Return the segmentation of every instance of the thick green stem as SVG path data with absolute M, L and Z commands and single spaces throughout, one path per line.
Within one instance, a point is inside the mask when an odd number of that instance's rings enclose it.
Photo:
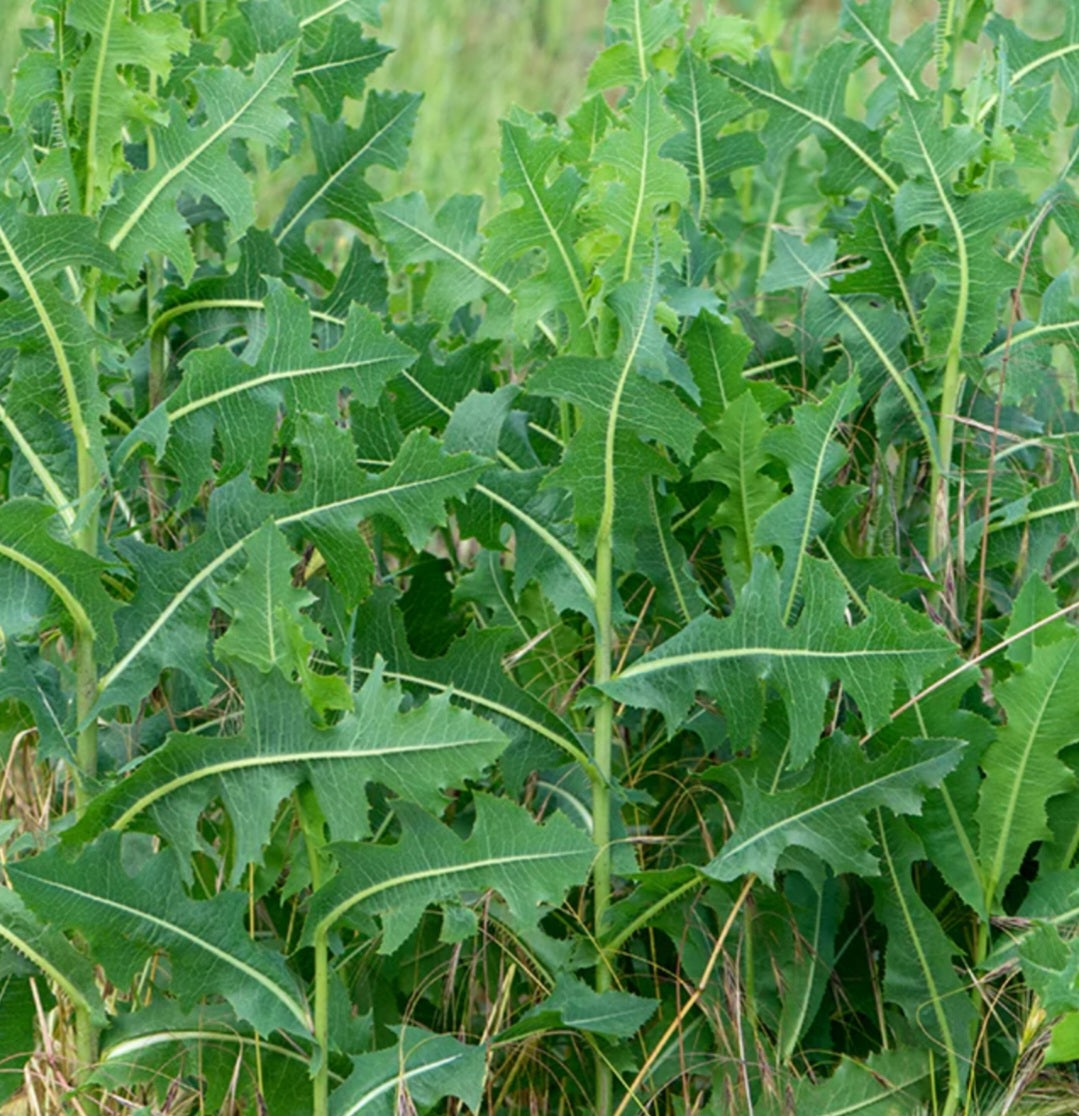
M 950 470 L 955 437 L 956 415 L 963 378 L 961 373 L 958 348 L 954 348 L 949 355 L 945 369 L 941 398 L 941 410 L 938 429 L 939 463 L 935 462 L 931 472 L 931 498 L 928 553 L 931 568 L 935 568 L 940 560 L 950 554 L 951 544 L 950 509 Z
M 96 1064 L 97 1058 L 97 1033 L 91 1021 L 88 1007 L 84 1005 L 75 1005 L 75 1026 L 76 1054 L 78 1065 L 78 1074 L 80 1079 L 87 1076 Z M 97 1116 L 100 1110 L 98 1103 L 93 1097 L 87 1094 L 79 1097 L 80 1109 L 88 1116 Z
M 315 969 L 314 974 L 314 1032 L 317 1066 L 313 1082 L 312 1107 L 313 1116 L 328 1116 L 329 1074 L 329 990 L 328 967 L 328 930 L 320 927 L 314 938 Z
M 602 940 L 603 925 L 611 894 L 611 792 L 613 725 L 613 700 L 605 695 L 596 709 L 594 723 L 594 755 L 596 777 L 593 783 L 592 834 L 596 850 L 593 875 L 594 901 L 594 931 L 597 942 Z M 610 680 L 612 665 L 612 630 L 613 568 L 611 526 L 608 521 L 601 524 L 596 553 L 596 639 L 594 681 L 598 685 Z M 609 1065 L 601 1058 L 597 1063 L 596 1096 L 596 1116 L 608 1116 L 612 1100 L 612 1075 Z M 597 992 L 604 992 L 612 986 L 606 953 L 601 949 L 596 969 L 595 984 Z
M 93 631 L 88 623 L 75 623 L 75 699 L 77 724 L 76 757 L 77 766 L 75 799 L 77 813 L 83 812 L 91 796 L 91 786 L 97 774 L 98 756 L 98 735 L 95 708 L 99 694 L 99 681 Z M 77 512 L 84 519 L 72 538 L 75 544 L 84 554 L 97 555 L 102 479 L 100 468 L 92 453 L 90 433 L 84 421 L 74 388 L 69 393 L 72 424 L 76 434 L 78 489 Z M 75 1025 L 80 1084 L 92 1074 L 96 1060 L 98 1036 L 87 1009 L 76 1006 Z M 95 284 L 92 275 L 83 299 L 88 320 L 93 321 L 96 296 Z M 99 1107 L 91 1101 L 82 1105 L 89 1116 L 95 1116 Z

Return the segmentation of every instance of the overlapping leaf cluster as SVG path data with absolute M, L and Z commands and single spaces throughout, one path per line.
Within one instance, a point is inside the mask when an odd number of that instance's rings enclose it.
M 380 6 L 370 0 L 137 5 L 41 0 L 0 129 L 0 709 L 13 751 L 46 766 L 56 826 L 33 825 L 10 793 L 0 917 L 0 1059 L 21 1066 L 34 1046 L 36 973 L 71 1007 L 84 1102 L 167 1089 L 196 1053 L 205 1101 L 229 1078 L 271 1112 L 433 1111 L 448 1097 L 525 1112 L 556 1086 L 534 1054 L 544 1044 L 575 1071 L 556 1085 L 573 1111 L 675 1110 L 692 1093 L 720 1111 L 962 1110 L 1017 1065 L 1020 1039 L 965 986 L 1019 963 L 1062 1061 L 1076 1045 L 1076 757 L 1079 636 L 1068 617 L 1077 578 L 1073 345 L 1078 324 L 1065 257 L 1079 240 L 1061 124 L 1079 115 L 1079 22 L 1039 40 L 995 14 L 973 77 L 960 46 L 982 29 L 978 4 L 946 5 L 938 25 L 893 42 L 891 0 L 845 0 L 839 37 L 801 63 L 745 19 L 691 16 L 682 0 L 610 0 L 607 43 L 590 70 L 588 95 L 564 121 L 514 110 L 502 123 L 501 204 L 487 215 L 478 196 L 383 196 L 407 156 L 420 96 L 365 86 L 389 51 L 371 36 Z M 285 164 L 304 169 L 269 216 L 262 185 Z

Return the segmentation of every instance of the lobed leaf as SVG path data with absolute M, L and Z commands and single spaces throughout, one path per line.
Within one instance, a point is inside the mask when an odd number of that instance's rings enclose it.
M 529 813 L 507 799 L 476 794 L 476 822 L 465 840 L 417 807 L 401 802 L 393 807 L 403 829 L 400 841 L 394 846 L 333 845 L 332 850 L 340 871 L 312 895 L 305 931 L 307 943 L 360 913 L 379 917 L 382 928 L 381 953 L 393 953 L 414 930 L 427 906 L 461 901 L 465 895 L 494 889 L 504 898 L 514 922 L 534 926 L 544 907 L 560 903 L 570 887 L 583 884 L 595 852 L 586 834 L 572 825 L 562 814 L 554 814 L 544 825 L 537 825 Z
M 818 855 L 835 873 L 854 872 L 871 878 L 880 873 L 878 858 L 871 852 L 875 840 L 866 817 L 884 805 L 895 815 L 919 813 L 927 790 L 938 785 L 960 760 L 963 744 L 955 741 L 924 741 L 902 742 L 877 759 L 868 759 L 857 745 L 834 737 L 821 748 L 806 778 L 789 789 L 767 792 L 743 780 L 743 806 L 736 829 L 718 854 L 702 871 L 718 880 L 733 880 L 752 872 L 771 884 L 781 856 L 789 849 L 806 849 Z
M 602 689 L 618 701 L 663 713 L 670 735 L 677 731 L 699 692 L 715 699 L 723 710 L 731 739 L 743 748 L 754 742 L 764 715 L 764 680 L 781 695 L 789 717 L 789 761 L 800 768 L 816 751 L 827 696 L 833 682 L 838 680 L 859 708 L 870 732 L 888 721 L 897 685 L 916 693 L 924 680 L 954 662 L 954 648 L 940 630 L 901 604 L 871 590 L 868 615 L 857 625 L 848 624 L 846 590 L 829 564 L 806 558 L 803 609 L 792 627 L 784 622 L 779 576 L 773 564 L 760 555 L 730 617 L 698 617 L 677 634 L 617 673 Z

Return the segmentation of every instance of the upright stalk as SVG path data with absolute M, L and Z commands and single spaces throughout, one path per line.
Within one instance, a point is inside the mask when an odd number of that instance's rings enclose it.
M 312 1109 L 313 1116 L 328 1116 L 329 1072 L 329 989 L 328 966 L 328 927 L 320 926 L 316 932 L 314 940 L 314 1003 L 313 1007 L 315 1050 L 317 1064 L 313 1082 Z
M 592 834 L 596 850 L 593 874 L 594 904 L 594 932 L 597 942 L 602 941 L 602 929 L 611 894 L 611 797 L 613 718 L 613 700 L 603 694 L 594 716 L 594 755 L 596 777 L 593 783 Z M 610 523 L 605 532 L 601 523 L 596 555 L 596 637 L 594 681 L 597 685 L 610 680 L 612 660 L 612 633 L 611 629 L 613 570 Z M 613 1080 L 610 1067 L 604 1059 L 597 1059 L 596 1116 L 607 1116 L 611 1109 Z M 611 988 L 611 977 L 606 953 L 601 947 L 595 975 L 595 990 L 601 993 Z

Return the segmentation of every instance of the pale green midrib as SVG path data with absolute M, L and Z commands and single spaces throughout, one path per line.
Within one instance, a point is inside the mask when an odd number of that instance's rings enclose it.
M 969 299 L 969 257 L 967 243 L 956 212 L 949 199 L 943 183 L 926 146 L 919 127 L 912 113 L 908 107 L 908 116 L 924 161 L 929 170 L 934 186 L 950 224 L 956 240 L 959 270 L 959 287 L 955 317 L 949 344 L 949 355 L 957 360 L 962 352 L 962 341 L 966 323 L 967 307 Z M 943 465 L 948 468 L 949 462 L 944 460 Z
M 637 238 L 641 223 L 647 186 L 648 150 L 652 124 L 652 98 L 645 93 L 645 118 L 642 147 L 642 161 L 634 212 L 627 240 L 626 253 L 622 279 L 623 283 L 628 282 L 632 273 L 632 264 Z
M 769 99 L 806 118 L 828 131 L 847 147 L 894 193 L 898 191 L 898 183 L 859 145 L 830 120 L 789 100 L 770 90 L 731 73 L 724 72 L 724 76 L 754 91 L 764 98 Z
M 15 252 L 14 247 L 0 226 L 0 246 L 4 249 L 28 295 L 44 330 L 57 364 L 68 405 L 72 430 L 80 449 L 84 454 L 89 455 L 91 448 L 90 433 L 86 425 L 73 374 L 65 349 L 58 332 L 47 311 L 31 275 Z
M 336 921 L 355 906 L 384 891 L 434 878 L 462 875 L 485 868 L 522 863 L 532 863 L 554 859 L 564 860 L 569 856 L 580 855 L 578 850 L 559 849 L 550 852 L 513 854 L 486 858 L 459 864 L 436 866 L 397 876 L 370 886 L 354 893 L 338 904 L 319 920 L 314 929 L 314 937 L 324 937 Z
M 809 495 L 809 502 L 795 561 L 792 582 L 782 619 L 784 624 L 788 623 L 797 599 L 797 593 L 812 528 L 814 506 L 816 502 L 816 496 L 820 486 L 825 461 L 833 433 L 839 420 L 838 408 L 836 413 L 831 417 L 826 435 L 821 440 L 813 471 Z
M 903 69 L 884 43 L 861 18 L 857 6 L 850 3 L 845 9 L 845 14 L 858 24 L 879 55 L 884 58 L 902 85 L 907 95 L 916 101 L 920 100 L 912 84 Z
M 695 146 L 699 183 L 698 223 L 703 223 L 704 214 L 708 197 L 708 187 L 703 142 L 703 132 L 700 105 L 700 97 L 697 85 L 696 74 L 691 61 L 686 65 L 691 87 L 691 94 L 693 102 L 693 117 Z
M 1040 67 L 1067 55 L 1079 51 L 1079 43 L 1072 43 L 1059 48 L 1031 61 L 1012 74 L 1009 80 L 1009 85 L 1013 87 L 1022 80 Z M 996 104 L 999 98 L 999 93 L 993 92 L 987 99 L 980 108 L 976 117 L 976 123 L 980 123 Z
M 330 4 L 300 20 L 299 27 L 303 29 L 332 13 L 349 2 L 349 0 L 334 0 Z
M 555 244 L 564 267 L 571 280 L 575 294 L 583 315 L 587 316 L 587 302 L 573 263 L 558 231 L 552 222 L 545 205 L 539 195 L 525 165 L 515 138 L 508 128 L 506 134 L 521 175 L 525 182 L 534 204 L 541 216 L 551 238 Z
M 951 1029 L 944 1011 L 941 996 L 914 923 L 912 914 L 908 906 L 887 841 L 879 807 L 877 811 L 878 829 L 884 859 L 893 882 L 893 893 L 901 911 L 903 920 L 917 955 L 918 962 L 926 982 L 937 1023 L 945 1040 L 946 1059 L 949 1067 L 949 1080 L 948 1093 L 949 1099 L 955 1095 L 958 1088 L 958 1063 L 954 1045 L 951 1039 Z M 951 1111 L 946 1100 L 945 1112 Z
M 972 845 L 968 834 L 960 818 L 953 799 L 946 784 L 942 782 L 939 790 L 947 812 L 956 834 L 956 838 L 964 858 L 967 862 L 972 874 L 972 878 L 977 881 L 980 886 L 984 887 L 979 859 Z
M 933 766 L 946 757 L 947 753 L 917 759 L 898 770 L 888 772 L 868 782 L 862 783 L 841 794 L 816 802 L 813 806 L 789 815 L 767 826 L 752 833 L 738 843 L 736 830 L 729 843 L 721 850 L 716 859 L 720 861 L 743 855 L 745 851 L 775 833 L 823 811 L 828 811 L 848 801 L 855 799 L 897 780 L 905 780 L 920 769 Z
M 672 586 L 683 621 L 687 625 L 692 618 L 690 614 L 682 588 L 670 554 L 657 507 L 654 488 L 649 486 L 649 494 L 650 514 L 656 529 L 665 567 Z
M 223 564 L 240 551 L 260 527 L 242 537 L 217 555 L 182 587 L 124 657 L 103 676 L 98 687 L 99 693 L 104 693 L 129 666 L 187 599 Z M 273 520 L 275 526 L 282 527 L 347 506 L 406 491 L 410 489 L 447 480 L 445 475 L 432 478 L 425 478 L 363 493 L 328 504 L 317 505 Z
M 991 357 L 1009 349 L 1013 349 L 1022 344 L 1044 334 L 1059 331 L 1068 331 L 1079 329 L 1079 318 L 1055 323 L 1038 323 L 1025 330 L 1014 334 L 983 354 L 983 359 Z
M 740 510 L 743 524 L 743 537 L 745 541 L 746 553 L 745 557 L 751 559 L 753 543 L 752 544 L 753 527 L 747 493 L 750 491 L 750 475 L 747 471 L 747 458 L 748 440 L 746 428 L 747 415 L 743 415 L 737 443 L 738 457 L 738 474 L 740 482 L 737 504 Z
M 207 765 L 185 773 L 155 787 L 132 804 L 109 828 L 120 832 L 139 814 L 159 800 L 183 787 L 217 775 L 252 768 L 278 766 L 325 761 L 360 761 L 435 751 L 443 751 L 483 744 L 490 745 L 498 742 L 493 736 L 451 740 L 426 741 L 421 744 L 398 745 L 361 750 L 349 747 L 347 740 L 339 749 L 327 748 L 276 754 L 263 754 L 239 757 Z
M 477 483 L 474 487 L 476 491 L 509 511 L 547 544 L 565 563 L 584 590 L 589 600 L 594 603 L 596 595 L 596 588 L 594 580 L 574 553 L 545 527 L 532 517 L 498 494 L 484 485 Z
M 506 297 L 512 298 L 512 290 L 495 276 L 442 241 L 433 236 L 418 226 L 383 208 L 378 208 L 377 215 L 381 218 L 392 222 L 430 244 L 492 286 Z
M 147 922 L 192 944 L 231 966 L 261 985 L 274 996 L 305 1029 L 310 1029 L 311 1023 L 302 1005 L 271 979 L 227 951 L 201 938 L 180 926 L 144 910 L 57 881 L 35 876 L 35 883 L 75 896 L 79 899 L 117 911 L 126 916 Z
M 101 90 L 104 78 L 105 67 L 117 0 L 109 0 L 107 12 L 104 22 L 104 30 L 99 41 L 99 54 L 96 62 L 91 89 L 87 135 L 85 148 L 86 160 L 86 191 L 84 199 L 84 213 L 91 216 L 94 208 L 93 193 L 95 187 L 96 153 L 97 135 L 101 103 Z
M 1066 669 L 1073 659 L 1079 641 L 1073 641 L 1066 655 L 1055 673 L 1050 685 L 1043 690 L 1036 717 L 1032 719 L 1022 747 L 1017 768 L 1011 772 L 1012 778 L 1002 821 L 997 828 L 997 839 L 991 868 L 986 883 L 986 907 L 991 910 L 1001 882 L 1001 875 L 1022 786 L 1024 774 L 1029 764 L 1041 725 Z
M 113 252 L 123 242 L 164 190 L 207 150 L 222 138 L 262 95 L 291 57 L 291 52 L 284 52 L 278 63 L 261 84 L 241 106 L 209 136 L 190 153 L 174 166 L 168 169 L 152 187 L 109 241 L 108 246 Z
M 1026 512 L 1018 522 L 1025 524 L 1036 520 L 1071 511 L 1079 510 L 1079 500 L 1075 500 L 1053 505 L 1049 507 Z M 990 533 L 995 533 L 1004 529 L 1016 526 L 1017 522 L 997 521 L 990 525 Z
M 62 581 L 53 572 L 36 560 L 13 547 L 0 543 L 0 557 L 6 557 L 35 576 L 51 589 L 61 601 L 76 624 L 91 639 L 96 638 L 94 626 L 80 601 Z
M 483 281 L 494 287 L 498 292 L 512 301 L 516 302 L 512 289 L 487 270 L 419 227 L 384 209 L 378 209 L 378 216 L 394 223 L 424 240 L 432 246 L 472 272 Z M 548 324 L 540 320 L 536 325 L 547 339 L 557 348 L 558 344 L 556 336 Z
M 814 977 L 812 973 L 804 986 L 802 994 L 799 998 L 800 1004 L 793 1036 L 782 1044 L 781 1054 L 784 1061 L 789 1059 L 794 1045 L 797 1041 L 814 988 Z M 819 946 L 822 927 L 825 891 L 823 888 L 817 893 L 812 942 L 807 942 L 808 964 L 815 970 L 818 964 Z
M 770 656 L 780 658 L 799 658 L 829 660 L 853 660 L 878 657 L 893 658 L 897 657 L 938 656 L 939 652 L 932 648 L 914 649 L 862 649 L 851 651 L 828 651 L 809 648 L 788 648 L 764 646 L 744 646 L 739 648 L 720 649 L 676 655 L 635 663 L 614 676 L 611 681 L 618 682 L 662 671 L 696 663 L 726 660 L 752 656 Z
M 597 532 L 598 537 L 609 539 L 612 533 L 615 505 L 614 449 L 622 397 L 646 328 L 649 316 L 647 310 L 641 317 L 622 366 L 612 397 L 605 436 L 604 453 L 604 497 Z M 649 304 L 655 289 L 656 277 L 653 273 Z
M 642 83 L 646 81 L 648 77 L 647 60 L 644 47 L 643 25 L 642 20 L 641 7 L 643 0 L 634 0 L 634 27 L 637 50 L 638 62 Z
M 231 396 L 254 390 L 260 387 L 280 381 L 296 380 L 306 377 L 352 369 L 368 368 L 384 364 L 393 364 L 410 355 L 406 353 L 396 353 L 361 359 L 354 359 L 331 364 L 284 369 L 266 373 L 230 385 L 194 399 L 171 411 L 166 407 L 170 420 L 175 421 L 193 412 L 212 405 Z
M 54 965 L 42 954 L 2 921 L 0 921 L 0 937 L 8 941 L 10 945 L 29 960 L 63 990 L 73 1003 L 80 1005 L 89 1011 L 91 1006 L 88 1000 L 76 986 L 64 975 L 63 971 Z
M 132 1055 L 149 1048 L 166 1044 L 193 1041 L 197 1042 L 232 1043 L 239 1046 L 257 1046 L 264 1054 L 268 1052 L 309 1066 L 311 1059 L 300 1050 L 268 1041 L 265 1037 L 241 1034 L 234 1030 L 216 1030 L 212 1028 L 202 1029 L 179 1029 L 163 1030 L 120 1041 L 106 1048 L 101 1055 L 101 1062 L 114 1062 L 121 1059 L 128 1060 Z M 339 1083 L 344 1078 L 331 1070 L 331 1077 Z
M 291 231 L 313 205 L 330 190 L 337 180 L 373 149 L 376 143 L 384 137 L 411 108 L 414 102 L 410 100 L 405 104 L 373 134 L 367 142 L 330 175 L 320 183 L 318 189 L 306 200 L 283 228 L 274 238 L 275 244 L 280 245 L 288 236 Z
M 892 250 L 889 238 L 879 223 L 875 210 L 873 216 L 874 227 L 877 231 L 878 241 L 887 259 L 900 290 L 910 323 L 916 339 L 919 349 L 924 350 L 926 346 L 923 330 L 908 287 L 897 260 Z
M 386 52 L 386 48 L 378 44 L 377 48 L 372 50 L 365 54 L 359 54 L 343 60 L 336 60 L 315 65 L 297 68 L 294 72 L 294 77 L 306 76 L 328 70 L 344 67 L 368 60 Z
M 567 739 L 545 725 L 512 707 L 470 690 L 464 690 L 452 683 L 446 683 L 401 671 L 384 668 L 384 678 L 422 686 L 432 691 L 457 697 L 515 721 L 549 740 L 576 760 L 585 770 L 591 770 L 593 765 L 590 759 L 574 742 Z M 373 668 L 356 664 L 355 669 L 366 676 L 372 673 Z
M 838 1109 L 830 1109 L 826 1112 L 820 1114 L 820 1116 L 849 1116 L 880 1104 L 882 1099 L 902 1093 L 925 1079 L 928 1074 L 927 1070 L 910 1077 L 905 1081 L 898 1082 L 890 1078 L 886 1082 L 881 1093 Z M 880 1085 L 881 1077 L 874 1073 L 874 1080 Z
M 912 389 L 873 333 L 854 310 L 842 298 L 831 291 L 820 276 L 816 275 L 803 261 L 795 257 L 805 273 L 820 287 L 860 333 L 884 367 L 887 373 L 900 392 L 923 436 L 932 462 L 936 464 L 939 460 L 939 450 Z
M 370 1090 L 340 1112 L 339 1116 L 353 1116 L 372 1101 L 376 1100 L 391 1090 L 398 1090 L 409 1081 L 454 1063 L 464 1057 L 460 1052 L 441 1059 L 397 1073 L 394 1077 Z
M 73 532 L 76 522 L 76 515 L 71 503 L 46 465 L 23 434 L 21 430 L 4 407 L 0 404 L 0 422 L 4 425 L 15 444 L 26 459 L 62 519 L 69 532 Z

